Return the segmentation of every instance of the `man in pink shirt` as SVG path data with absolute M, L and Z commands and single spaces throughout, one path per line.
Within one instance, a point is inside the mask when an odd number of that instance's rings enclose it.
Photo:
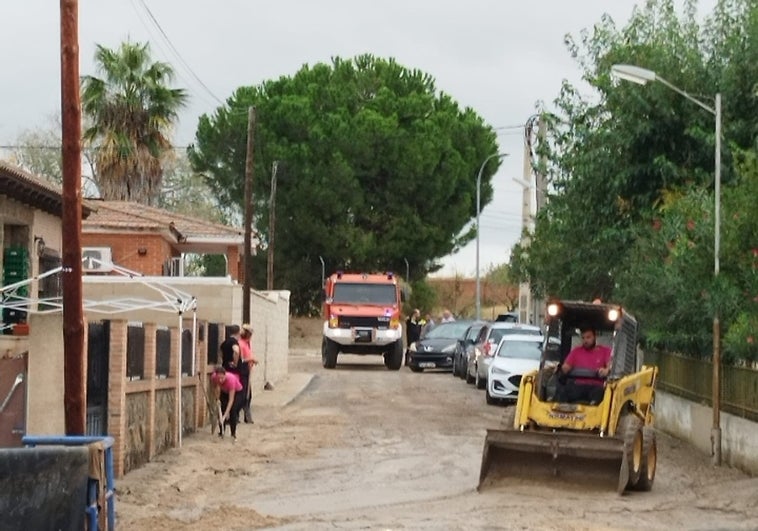
M 586 402 L 592 404 L 596 404 L 602 401 L 605 379 L 610 372 L 611 354 L 611 349 L 604 345 L 597 345 L 596 340 L 596 331 L 591 328 L 582 328 L 581 332 L 582 344 L 573 349 L 562 363 L 561 370 L 565 376 L 575 370 L 582 375 L 568 381 L 559 392 L 558 400 L 562 402 Z
M 217 366 L 211 376 L 211 383 L 216 388 L 217 396 L 221 400 L 222 417 L 221 421 L 224 428 L 228 423 L 233 440 L 236 442 L 236 429 L 238 422 L 239 413 L 244 403 L 243 386 L 238 375 L 234 373 L 226 371 L 222 366 Z M 219 437 L 223 437 L 223 431 L 220 430 Z

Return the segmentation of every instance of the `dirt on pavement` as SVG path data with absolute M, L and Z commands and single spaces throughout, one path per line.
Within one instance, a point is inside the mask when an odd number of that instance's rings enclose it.
M 653 492 L 624 495 L 520 478 L 481 493 L 476 492 L 485 428 L 499 426 L 505 408 L 485 405 L 484 393 L 447 373 L 388 372 L 379 357 L 340 356 L 336 370 L 321 369 L 319 352 L 320 338 L 312 332 L 302 332 L 309 338 L 290 355 L 290 371 L 314 373 L 312 384 L 287 407 L 257 407 L 254 425 L 240 425 L 238 443 L 211 435 L 207 429 L 185 438 L 182 449 L 168 452 L 117 482 L 118 527 L 122 529 L 325 529 L 758 529 L 758 481 L 730 468 L 712 468 L 707 457 L 685 443 L 664 435 L 659 435 L 659 468 Z

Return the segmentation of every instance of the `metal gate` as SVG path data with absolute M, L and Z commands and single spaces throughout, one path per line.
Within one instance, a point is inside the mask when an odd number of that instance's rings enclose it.
M 0 359 L 0 447 L 9 447 L 22 446 L 21 439 L 25 431 L 26 407 L 26 388 L 27 362 L 26 353 L 22 355 Z
M 88 326 L 88 353 L 87 384 L 87 405 L 86 434 L 92 436 L 107 435 L 107 414 L 109 355 L 110 336 L 109 331 L 109 321 L 102 321 L 98 322 L 90 322 Z

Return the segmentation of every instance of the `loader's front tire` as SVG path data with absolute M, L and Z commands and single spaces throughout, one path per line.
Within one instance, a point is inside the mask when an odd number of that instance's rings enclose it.
M 622 438 L 624 442 L 623 450 L 625 459 L 628 466 L 628 480 L 626 486 L 627 489 L 634 488 L 639 481 L 642 471 L 644 452 L 642 422 L 637 416 L 632 413 L 627 413 L 622 415 L 619 421 L 617 432 L 617 436 Z
M 505 410 L 502 419 L 502 429 L 513 430 L 516 416 L 517 408 L 516 406 L 508 406 Z
M 657 465 L 657 448 L 655 432 L 653 428 L 648 427 L 643 429 L 644 453 L 640 477 L 634 488 L 640 491 L 651 491 L 654 482 Z
M 336 367 L 339 348 L 338 344 L 333 341 L 329 340 L 328 338 L 324 338 L 322 342 L 322 366 L 328 369 L 332 369 Z

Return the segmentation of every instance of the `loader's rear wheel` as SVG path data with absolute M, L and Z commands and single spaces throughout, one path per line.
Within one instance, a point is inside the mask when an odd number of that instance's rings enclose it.
M 623 438 L 624 444 L 624 455 L 628 468 L 628 479 L 626 485 L 627 489 L 632 488 L 638 483 L 642 471 L 644 451 L 643 444 L 642 422 L 638 417 L 631 413 L 626 413 L 620 418 L 616 436 Z
M 645 428 L 643 431 L 644 447 L 644 454 L 641 473 L 639 480 L 635 486 L 635 490 L 644 491 L 651 491 L 653 484 L 657 466 L 657 447 L 655 433 L 652 428 Z

